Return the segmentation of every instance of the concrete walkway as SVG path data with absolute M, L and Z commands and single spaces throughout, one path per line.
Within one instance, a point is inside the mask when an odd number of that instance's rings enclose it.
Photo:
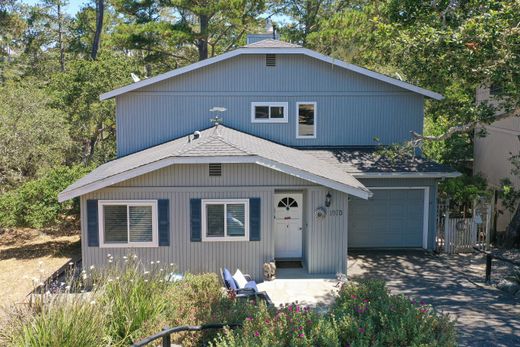
M 394 293 L 401 293 L 419 298 L 430 303 L 438 310 L 449 314 L 456 319 L 459 336 L 459 341 L 462 346 L 520 346 L 520 300 L 498 290 L 483 283 L 484 272 L 481 257 L 477 255 L 445 256 L 437 256 L 422 252 L 356 252 L 350 251 L 348 271 L 349 280 L 356 280 L 368 278 L 379 278 L 385 280 L 390 290 Z
M 277 280 L 264 282 L 258 284 L 259 291 L 266 291 L 273 302 L 276 306 L 298 302 L 296 303 L 318 309 L 320 311 L 326 311 L 334 301 L 339 289 L 337 285 L 338 281 L 335 279 L 335 275 L 308 275 L 304 269 L 277 269 Z

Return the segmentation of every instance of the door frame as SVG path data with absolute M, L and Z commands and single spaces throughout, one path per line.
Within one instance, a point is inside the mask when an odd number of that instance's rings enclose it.
M 276 259 L 276 238 L 275 233 L 277 232 L 276 227 L 277 222 L 276 217 L 276 210 L 278 201 L 279 200 L 275 198 L 279 195 L 285 195 L 289 196 L 292 194 L 296 194 L 301 196 L 301 231 L 302 235 L 301 246 L 301 258 L 302 262 L 306 257 L 305 244 L 306 240 L 306 236 L 304 233 L 306 229 L 305 226 L 306 225 L 305 220 L 306 216 L 305 207 L 305 195 L 306 197 L 305 191 L 301 190 L 275 190 L 272 197 L 273 205 L 272 211 L 273 215 L 272 220 L 272 228 L 273 232 L 272 237 L 272 249 L 273 259 Z M 294 259 L 292 258 L 283 258 L 277 258 L 280 259 Z
M 392 187 L 382 186 L 374 187 L 366 186 L 370 190 L 424 190 L 423 215 L 423 228 L 422 249 L 428 249 L 428 243 L 429 221 L 429 204 L 430 186 L 390 186 Z

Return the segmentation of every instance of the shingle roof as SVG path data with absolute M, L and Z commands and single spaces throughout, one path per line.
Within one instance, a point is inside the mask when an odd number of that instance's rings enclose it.
M 321 160 L 304 151 L 282 145 L 248 134 L 219 125 L 200 132 L 199 138 L 194 139 L 192 135 L 182 137 L 172 141 L 131 154 L 104 164 L 71 185 L 59 194 L 59 200 L 62 201 L 91 192 L 140 175 L 177 163 L 197 162 L 202 163 L 201 159 L 207 159 L 212 162 L 219 162 L 219 158 L 234 158 L 235 162 L 245 162 L 258 164 L 279 171 L 325 186 L 357 196 L 367 198 L 371 195 L 370 191 L 356 179 L 342 169 Z
M 295 44 L 278 40 L 272 39 L 264 39 L 244 46 L 244 48 L 301 48 L 302 46 Z
M 360 174 L 402 173 L 443 174 L 446 176 L 455 176 L 460 174 L 456 170 L 446 165 L 440 164 L 420 156 L 411 157 L 413 156 L 392 158 L 386 157 L 380 154 L 375 147 L 359 148 L 345 147 L 347 148 L 311 149 L 303 150 L 307 153 L 322 161 L 326 162 L 356 176 Z

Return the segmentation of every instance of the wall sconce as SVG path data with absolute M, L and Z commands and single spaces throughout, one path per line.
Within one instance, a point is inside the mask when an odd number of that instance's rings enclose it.
M 331 203 L 331 199 L 332 197 L 330 192 L 328 192 L 325 198 L 325 205 L 326 207 L 330 207 Z

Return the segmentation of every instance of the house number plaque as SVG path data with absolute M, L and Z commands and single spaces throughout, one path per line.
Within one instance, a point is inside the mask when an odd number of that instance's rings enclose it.
M 342 216 L 343 214 L 343 210 L 337 209 L 335 210 L 329 210 L 329 215 L 332 216 Z

